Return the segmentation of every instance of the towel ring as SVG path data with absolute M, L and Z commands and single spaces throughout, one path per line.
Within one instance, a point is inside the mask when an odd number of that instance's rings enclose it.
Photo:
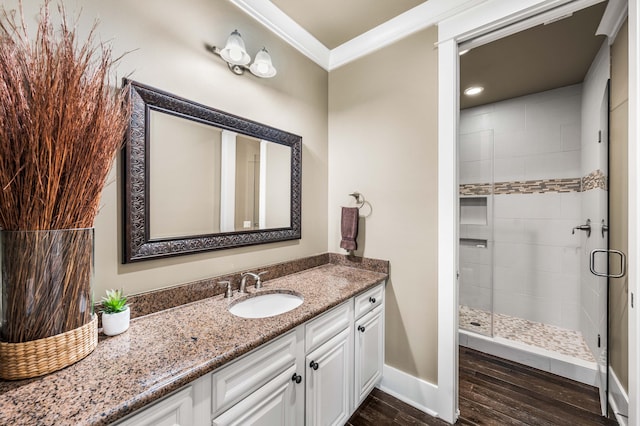
M 354 197 L 357 204 L 360 204 L 357 206 L 359 210 L 360 209 L 363 207 L 366 201 L 364 197 L 361 193 L 357 192 L 353 192 L 348 195 Z
M 355 199 L 357 206 L 358 209 L 361 210 L 363 206 L 367 205 L 369 207 L 369 211 L 366 215 L 364 213 L 362 217 L 366 218 L 372 215 L 373 209 L 372 205 L 365 199 L 364 195 L 356 191 L 357 192 L 350 193 L 349 196 L 351 196 Z

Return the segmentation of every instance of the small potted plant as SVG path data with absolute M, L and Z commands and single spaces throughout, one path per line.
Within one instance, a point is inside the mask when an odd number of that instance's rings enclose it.
M 106 297 L 102 297 L 102 319 L 103 333 L 108 336 L 113 336 L 124 332 L 129 328 L 130 316 L 130 309 L 126 302 L 127 302 L 127 297 L 123 295 L 122 289 L 118 290 L 112 290 L 106 290 Z

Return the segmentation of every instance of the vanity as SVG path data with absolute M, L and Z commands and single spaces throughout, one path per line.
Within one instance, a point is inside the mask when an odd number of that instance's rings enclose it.
M 324 313 L 304 323 L 209 374 L 204 375 L 186 386 L 117 424 L 122 426 L 167 424 L 188 425 L 226 425 L 239 424 L 292 425 L 309 425 L 344 424 L 381 378 L 384 354 L 384 281 Z
M 247 285 L 249 292 L 287 291 L 301 295 L 305 301 L 295 309 L 273 317 L 251 319 L 238 317 L 229 312 L 229 306 L 244 296 L 225 297 L 221 294 L 135 318 L 127 332 L 111 338 L 102 338 L 97 349 L 85 359 L 65 369 L 40 378 L 15 382 L 0 382 L 0 424 L 155 425 L 159 424 L 208 425 L 244 424 L 251 423 L 285 425 L 343 424 L 381 378 L 384 355 L 384 288 L 389 269 L 369 268 L 360 264 L 350 265 L 345 256 L 325 255 L 326 263 L 266 281 L 259 291 Z

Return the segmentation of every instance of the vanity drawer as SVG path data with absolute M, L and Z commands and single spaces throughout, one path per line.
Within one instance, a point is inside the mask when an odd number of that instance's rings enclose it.
M 212 404 L 212 415 L 217 415 L 276 377 L 284 370 L 296 364 L 297 346 L 297 336 L 295 330 L 282 337 L 261 347 L 229 365 L 212 374 L 212 394 L 211 398 Z
M 310 352 L 346 328 L 350 326 L 352 319 L 352 306 L 351 299 L 325 313 L 315 319 L 308 322 L 305 326 L 305 353 Z
M 384 282 L 383 282 L 368 290 L 355 298 L 355 318 L 357 319 L 374 308 L 383 304 L 384 298 L 384 288 L 385 290 Z
M 178 426 L 183 425 L 193 425 L 193 404 L 194 394 L 192 386 L 188 386 L 156 402 L 152 405 L 144 408 L 138 411 L 124 420 L 117 423 L 117 426 L 153 426 L 169 424 Z

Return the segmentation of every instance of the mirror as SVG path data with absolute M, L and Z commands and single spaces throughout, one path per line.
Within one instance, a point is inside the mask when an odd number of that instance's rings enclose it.
M 301 137 L 202 105 L 136 82 L 125 80 L 131 109 L 131 118 L 123 151 L 124 191 L 124 263 L 155 258 L 301 238 Z

